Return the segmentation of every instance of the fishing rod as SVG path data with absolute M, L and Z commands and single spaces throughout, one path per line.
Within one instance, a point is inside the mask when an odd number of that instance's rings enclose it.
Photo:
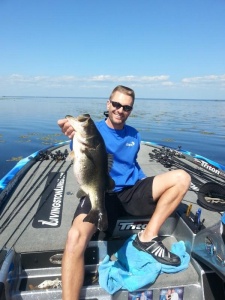
M 177 169 L 181 168 L 181 165 L 179 165 L 179 160 L 175 160 L 172 154 L 167 151 L 164 148 L 159 150 L 158 149 L 154 149 L 152 152 L 154 153 L 149 153 L 150 159 L 155 160 L 162 164 L 165 167 L 169 169 Z M 188 171 L 192 178 L 192 183 L 193 183 L 190 188 L 196 192 L 203 183 L 194 176 L 193 175 L 193 171 L 191 175 L 188 167 L 185 166 L 187 165 L 183 165 L 182 168 L 183 169 L 187 171 Z M 197 184 L 197 188 L 196 186 Z
M 42 152 L 47 151 L 51 151 L 55 150 L 60 147 L 69 143 L 70 143 L 69 139 L 68 141 L 62 142 L 57 143 L 50 146 L 41 150 L 39 150 L 24 158 L 19 161 L 1 180 L 0 178 L 0 207 L 1 207 L 4 200 L 8 198 L 8 195 L 17 183 L 21 178 L 25 172 L 29 170 L 36 162 L 35 158 Z
M 202 169 L 203 168 L 199 169 L 195 168 L 188 164 L 182 161 L 182 159 L 186 159 L 186 156 L 179 152 L 179 151 L 171 149 L 164 147 L 160 148 L 162 149 L 153 149 L 152 152 L 154 153 L 149 153 L 150 158 L 155 160 L 161 163 L 164 167 L 169 168 L 175 167 L 176 168 L 181 168 L 187 171 L 191 176 L 193 180 L 198 187 L 202 186 L 205 183 L 203 182 L 196 177 L 198 177 L 207 181 L 211 181 L 222 184 L 221 183 L 221 179 L 217 177 L 217 174 L 213 174 L 209 173 L 209 171 L 204 169 L 204 173 Z
M 40 176 L 36 182 L 37 185 L 31 186 L 25 194 L 21 201 L 20 199 L 20 204 L 18 205 L 16 210 L 14 210 L 13 214 L 12 214 L 8 216 L 0 227 L 1 231 L 0 232 L 1 233 L 7 228 L 10 223 L 16 216 L 25 205 L 31 197 L 35 192 L 37 189 L 43 182 L 47 177 L 49 172 L 51 172 L 54 168 L 56 166 L 57 162 L 55 162 L 55 163 L 51 168 L 47 174 L 42 178 L 43 175 L 46 170 L 40 174 Z M 32 193 L 29 195 L 30 191 Z M 40 181 L 40 182 L 37 181 L 41 180 Z M 33 192 L 32 190 L 33 188 Z
M 190 174 L 190 172 L 195 175 L 206 180 L 207 181 L 211 181 L 222 184 L 222 182 L 220 178 L 214 176 L 210 173 L 206 173 L 206 170 L 204 170 L 204 173 L 202 169 L 198 169 L 184 163 L 185 162 L 179 161 L 175 158 L 174 157 L 175 162 L 177 165 L 183 167 L 181 168 L 186 168 L 189 172 Z
M 215 180 L 219 182 L 221 182 L 220 178 L 223 180 L 225 179 L 220 177 L 219 178 L 218 174 L 214 173 L 212 174 L 209 169 L 205 169 L 198 165 L 198 169 L 188 164 L 181 160 L 183 158 L 186 159 L 192 163 L 194 162 L 192 161 L 187 159 L 187 157 L 181 153 L 176 150 L 174 150 L 167 148 L 163 147 L 163 149 L 162 150 L 154 149 L 153 152 L 156 152 L 156 157 L 161 157 L 161 161 L 159 160 L 161 163 L 163 158 L 166 163 L 162 163 L 165 164 L 163 165 L 168 167 L 168 161 L 172 165 L 176 162 L 180 164 L 183 167 L 185 167 L 192 171 L 197 175 L 203 177 L 207 180 Z M 180 158 L 182 158 L 181 159 L 177 159 Z
M 185 158 L 180 152 L 165 148 L 158 149 L 153 149 L 152 152 L 154 153 L 149 153 L 150 158 L 156 160 L 160 163 L 165 167 L 170 169 L 182 169 L 188 172 L 191 177 L 191 183 L 189 189 L 198 194 L 197 203 L 201 206 L 207 209 L 221 213 L 225 211 L 225 190 L 223 186 L 225 182 L 215 174 L 210 173 L 210 170 L 206 170 L 198 166 L 198 169 L 194 166 L 190 165 L 190 161 L 185 162 Z
M 14 212 L 14 213 L 9 216 L 3 223 L 0 228 L 2 233 L 7 227 L 14 218 L 20 211 L 25 205 L 31 197 L 35 192 L 41 185 L 47 177 L 48 175 L 54 168 L 58 162 L 58 161 L 62 160 L 66 161 L 65 160 L 68 155 L 68 151 L 67 148 L 64 152 L 58 151 L 57 150 L 55 154 L 50 155 L 52 159 L 52 162 L 55 161 L 55 163 L 51 168 L 42 179 L 43 174 L 47 171 L 47 169 L 51 163 L 43 170 L 35 184 L 37 185 L 35 186 L 31 186 L 26 193 L 23 198 L 20 202 L 20 204 Z M 37 181 L 41 180 L 40 181 L 40 182 Z M 28 194 L 31 193 L 30 195 Z M 33 188 L 33 192 L 32 190 Z
M 44 189 L 33 203 L 29 210 L 28 211 L 24 216 L 20 222 L 17 226 L 17 227 L 12 233 L 9 237 L 0 251 L 0 252 L 4 250 L 6 247 L 8 243 L 15 234 L 19 228 L 25 220 L 37 203 L 46 190 L 50 185 L 57 175 L 58 173 L 65 163 L 65 159 L 56 171 L 55 174 L 51 179 Z M 17 238 L 14 242 L 12 246 L 9 248 L 11 249 L 13 248 L 19 239 L 25 231 L 37 213 L 43 206 L 46 202 L 49 197 L 53 191 L 55 189 L 52 189 L 47 196 L 36 212 L 33 215 Z M 70 163 L 66 170 L 65 169 L 65 173 L 68 172 L 69 169 L 73 163 Z
M 225 179 L 225 172 L 222 170 L 225 170 L 225 166 L 219 164 L 213 161 L 201 156 L 196 154 L 191 154 L 193 153 L 180 149 L 183 148 L 179 145 L 177 149 L 166 148 L 165 146 L 145 141 L 147 142 L 141 142 L 152 147 L 153 147 L 159 151 L 159 147 L 163 148 L 164 149 L 168 149 L 167 151 L 173 152 L 176 157 L 184 158 L 188 161 L 201 168 L 204 172 L 208 172 L 221 179 L 224 181 Z
M 44 160 L 48 160 L 49 158 L 48 151 L 45 152 L 47 153 L 40 153 L 40 157 L 36 157 L 35 160 L 35 162 L 39 161 L 39 163 L 33 171 L 29 178 L 24 184 L 18 192 L 14 197 L 14 199 L 17 199 L 23 190 L 26 185 L 30 182 L 36 172 L 37 171 Z M 7 204 L 3 205 L 1 210 L 3 213 L 5 209 L 5 213 L 0 216 L 0 220 L 4 217 L 7 211 L 11 208 L 14 203 L 14 201 L 9 202 L 11 203 L 6 203 Z M 52 159 L 50 162 L 45 168 L 41 175 L 44 173 L 53 161 Z M 8 206 L 6 205 L 8 204 Z M 1 225 L 0 227 L 1 229 Z
M 174 163 L 173 167 L 176 169 L 180 169 L 181 168 L 186 171 L 188 172 L 188 173 L 191 177 L 191 181 L 190 190 L 197 192 L 198 192 L 200 188 L 204 183 L 195 176 L 201 177 L 198 175 L 196 175 L 196 173 L 192 171 L 187 167 L 186 166 L 182 166 L 178 163 Z

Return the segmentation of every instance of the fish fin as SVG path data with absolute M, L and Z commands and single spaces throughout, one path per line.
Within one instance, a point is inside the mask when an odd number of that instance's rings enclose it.
M 87 196 L 87 194 L 81 189 L 79 189 L 76 195 L 78 197 L 76 198 L 81 198 L 85 196 Z
M 108 171 L 109 173 L 111 169 L 113 164 L 114 158 L 113 154 L 109 153 L 107 153 L 108 159 Z
M 115 185 L 115 182 L 109 175 L 106 182 L 106 190 L 108 191 L 112 191 L 114 189 Z
M 92 149 L 85 148 L 83 151 L 85 154 L 90 160 L 90 162 L 91 160 L 94 165 L 95 163 L 95 159 L 93 155 L 94 154 L 96 153 L 95 148 L 94 150 Z
M 93 224 L 101 231 L 105 231 L 108 227 L 108 221 L 107 214 L 106 212 L 102 213 L 101 211 L 95 209 L 91 209 L 91 210 L 88 214 L 83 220 L 83 222 L 88 222 Z
M 75 156 L 73 149 L 69 154 L 66 159 L 66 161 L 70 161 L 74 160 Z

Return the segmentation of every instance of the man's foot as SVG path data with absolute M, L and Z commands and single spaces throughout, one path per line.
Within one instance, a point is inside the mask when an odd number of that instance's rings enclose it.
M 179 266 L 181 262 L 180 257 L 170 252 L 164 245 L 161 240 L 163 238 L 157 237 L 153 238 L 150 242 L 141 242 L 138 235 L 137 235 L 134 241 L 133 242 L 133 246 L 139 250 L 146 252 L 153 256 L 157 261 L 163 264 L 175 266 Z

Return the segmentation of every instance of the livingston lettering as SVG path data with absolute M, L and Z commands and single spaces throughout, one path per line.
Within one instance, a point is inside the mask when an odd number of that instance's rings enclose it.
M 54 190 L 54 195 L 52 203 L 51 211 L 50 212 L 49 219 L 47 220 L 39 220 L 37 221 L 45 225 L 54 226 L 58 226 L 59 222 L 60 214 L 60 210 L 63 197 L 64 186 L 65 182 L 65 175 L 63 174 L 62 173 L 55 189 Z
M 47 180 L 45 189 L 40 202 L 38 210 L 33 221 L 33 227 L 38 228 L 45 228 L 47 227 L 52 228 L 61 226 L 61 220 L 63 204 L 64 192 L 65 185 L 66 179 L 66 174 L 63 172 L 59 173 L 50 173 Z

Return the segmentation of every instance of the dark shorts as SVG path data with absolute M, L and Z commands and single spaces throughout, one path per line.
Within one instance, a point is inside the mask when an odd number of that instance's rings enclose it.
M 152 194 L 152 185 L 154 177 L 148 177 L 139 181 L 133 186 L 126 188 L 120 192 L 114 193 L 106 193 L 105 198 L 105 204 L 108 216 L 109 226 L 109 230 L 114 228 L 115 225 L 118 218 L 126 215 L 139 216 L 143 217 L 146 216 L 148 217 L 152 215 L 156 207 L 156 203 L 153 199 Z M 78 206 L 74 215 L 74 218 L 81 214 L 88 214 L 91 209 L 91 203 L 88 197 L 80 198 L 80 202 Z

